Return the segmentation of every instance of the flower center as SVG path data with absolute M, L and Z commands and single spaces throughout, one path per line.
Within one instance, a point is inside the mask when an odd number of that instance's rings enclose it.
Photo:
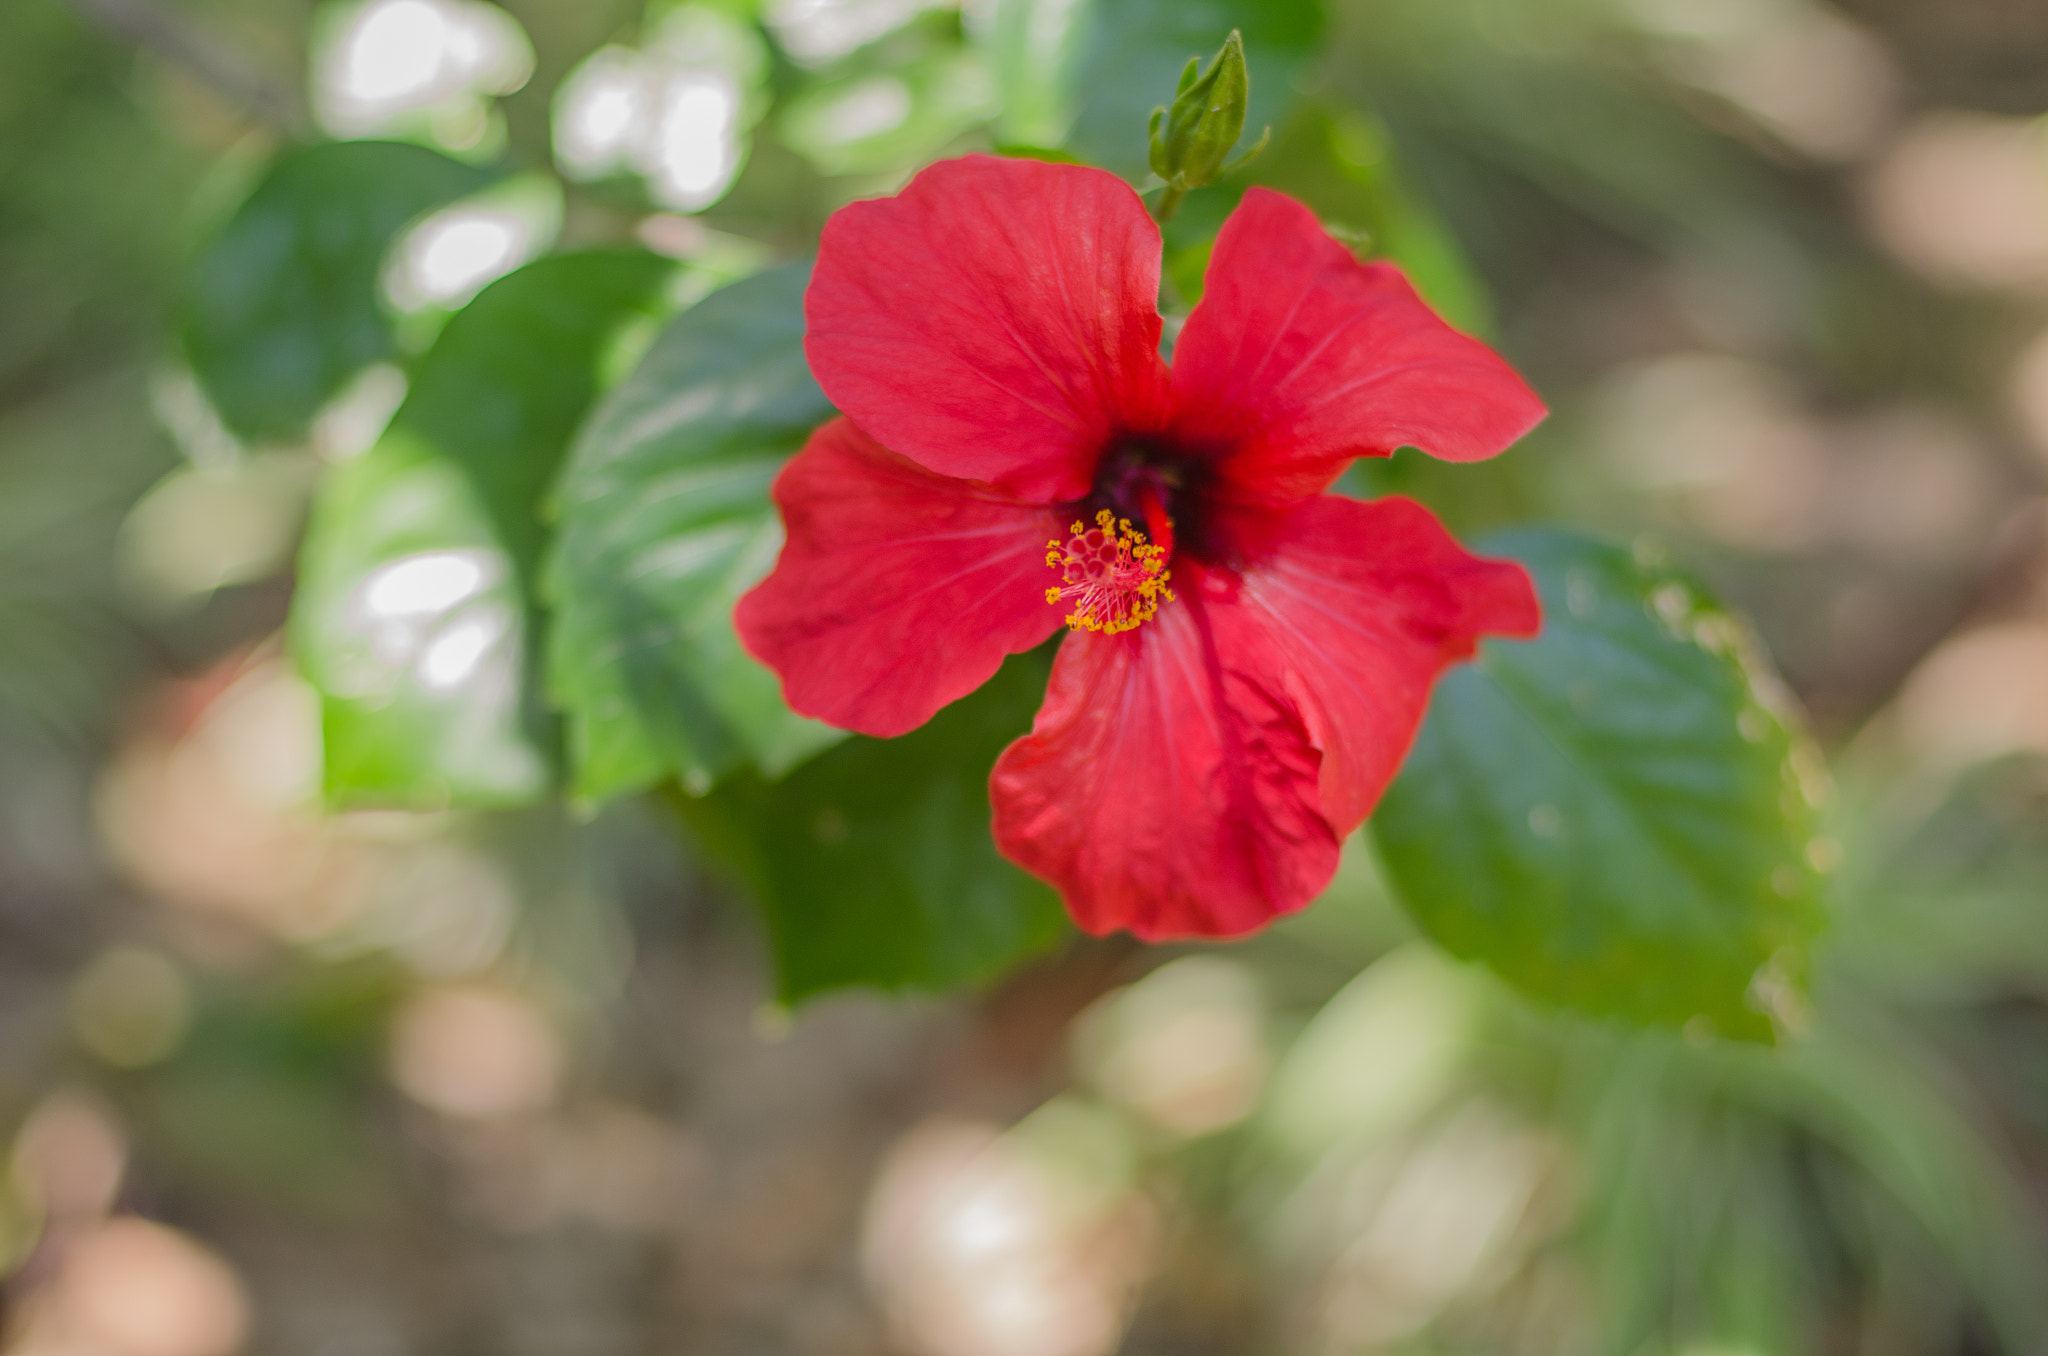
M 1093 526 L 1075 520 L 1065 543 L 1055 540 L 1048 543 L 1047 566 L 1060 571 L 1062 583 L 1046 590 L 1048 604 L 1070 603 L 1072 609 L 1065 620 L 1069 628 L 1113 634 L 1134 629 L 1154 615 L 1161 601 L 1172 601 L 1167 564 L 1168 547 L 1152 543 L 1126 519 L 1118 519 L 1108 508 L 1098 512 Z

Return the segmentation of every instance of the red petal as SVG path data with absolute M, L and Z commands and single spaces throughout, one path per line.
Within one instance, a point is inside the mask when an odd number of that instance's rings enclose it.
M 1177 340 L 1172 375 L 1175 437 L 1188 447 L 1209 448 L 1221 459 L 1222 495 L 1245 502 L 1282 505 L 1319 493 L 1354 457 L 1387 455 L 1408 444 L 1447 461 L 1473 461 L 1496 455 L 1533 427 L 1545 414 L 1542 403 L 1509 366 L 1486 346 L 1451 329 L 1421 301 L 1398 268 L 1385 262 L 1363 264 L 1324 231 L 1306 207 L 1269 189 L 1253 188 L 1221 229 L 1208 270 L 1206 292 Z
M 1032 733 L 1014 743 L 999 760 L 991 780 L 996 842 L 1007 857 L 1058 886 L 1079 926 L 1097 934 L 1124 928 L 1147 940 L 1243 934 L 1306 904 L 1327 884 L 1338 862 L 1338 840 L 1320 809 L 1316 787 L 1318 757 L 1271 648 L 1240 607 L 1206 593 L 1198 566 L 1175 571 L 1179 597 L 1137 630 L 1115 636 L 1079 633 L 1064 642 Z
M 1321 752 L 1321 807 L 1338 834 L 1347 834 L 1363 821 L 1400 765 L 1422 720 L 1434 680 L 1444 667 L 1472 656 L 1480 635 L 1534 636 L 1541 622 L 1533 583 L 1517 563 L 1474 558 L 1460 547 L 1426 508 L 1403 498 L 1363 503 L 1327 495 L 1280 514 L 1242 515 L 1236 529 L 1260 559 L 1243 575 L 1242 609 L 1258 618 L 1271 646 L 1283 657 L 1311 738 Z
M 870 735 L 892 737 L 910 731 L 993 676 L 1005 655 L 1029 649 L 1061 626 L 1063 612 L 1044 598 L 1057 575 L 1045 565 L 1046 543 L 1064 529 L 1052 510 L 995 493 L 982 484 L 939 477 L 881 447 L 847 420 L 823 426 L 778 477 L 773 490 L 788 531 L 775 571 L 737 603 L 734 620 L 745 649 L 781 676 L 788 705 L 801 714 Z
M 853 203 L 828 221 L 806 302 L 806 350 L 813 372 L 834 404 L 883 444 L 939 474 L 984 481 L 1007 493 L 1043 501 L 1079 499 L 1089 491 L 1098 456 L 1119 431 L 1159 431 L 1167 408 L 1167 375 L 1158 351 L 1161 323 L 1156 307 L 1161 252 L 1160 233 L 1128 184 L 1093 168 L 976 155 L 934 164 L 895 197 Z

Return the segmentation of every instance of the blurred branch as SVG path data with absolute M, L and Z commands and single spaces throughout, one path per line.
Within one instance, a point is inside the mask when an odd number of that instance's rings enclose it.
M 241 56 L 176 13 L 169 12 L 150 0 L 67 0 L 75 11 L 110 35 L 152 53 L 187 72 L 231 104 L 278 131 L 299 136 L 308 123 L 300 98 L 289 86 L 243 60 Z

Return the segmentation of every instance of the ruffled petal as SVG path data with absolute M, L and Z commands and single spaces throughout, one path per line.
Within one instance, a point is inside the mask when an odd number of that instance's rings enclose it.
M 1285 664 L 1288 691 L 1303 712 L 1310 738 L 1320 751 L 1321 810 L 1340 836 L 1363 822 L 1404 758 L 1423 719 L 1434 680 L 1444 668 L 1471 656 L 1481 635 L 1533 637 L 1542 621 L 1533 583 L 1518 564 L 1475 557 L 1465 552 L 1426 508 L 1402 498 L 1362 502 L 1326 495 L 1284 512 L 1241 516 L 1233 526 L 1257 562 L 1244 571 L 1239 601 Z
M 1176 441 L 1219 458 L 1221 496 L 1270 506 L 1292 503 L 1325 489 L 1354 457 L 1387 455 L 1409 444 L 1445 461 L 1473 461 L 1499 454 L 1546 414 L 1540 400 L 1498 354 L 1447 326 L 1416 294 L 1398 268 L 1385 262 L 1362 263 L 1324 231 L 1308 208 L 1272 190 L 1253 188 L 1221 229 L 1209 266 L 1205 293 L 1177 341 L 1171 377 Z
M 855 202 L 827 223 L 806 303 L 806 354 L 831 402 L 883 444 L 939 474 L 983 481 L 1006 493 L 1046 501 L 1079 499 L 1088 492 L 1098 457 L 1118 432 L 1158 432 L 1167 414 L 1167 375 L 1158 352 L 1161 324 L 1157 306 L 1161 237 L 1136 194 L 1120 178 L 1093 168 L 976 155 L 933 164 L 894 197 Z
M 1147 940 L 1242 935 L 1306 904 L 1326 885 L 1338 864 L 1339 842 L 1318 804 L 1318 752 L 1262 629 L 1190 567 L 1175 576 L 1180 597 L 1142 627 L 1119 635 L 1075 634 L 1062 645 L 1033 733 L 1013 743 L 998 762 L 991 780 L 995 840 L 1006 857 L 1057 886 L 1079 926 L 1098 934 L 1124 928 Z
M 786 701 L 799 714 L 882 738 L 904 734 L 991 678 L 1006 655 L 1031 648 L 1060 628 L 1063 610 L 1046 602 L 1045 591 L 1058 577 L 1045 563 L 1047 542 L 1063 530 L 1054 510 L 996 493 L 985 485 L 937 476 L 880 446 L 845 418 L 823 426 L 778 477 L 773 490 L 788 533 L 775 570 L 737 603 L 734 621 L 745 649 L 781 677 Z

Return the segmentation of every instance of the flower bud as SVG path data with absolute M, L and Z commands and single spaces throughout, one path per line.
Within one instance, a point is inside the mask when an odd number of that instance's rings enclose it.
M 1172 106 L 1154 111 L 1149 152 L 1152 169 L 1163 179 L 1191 188 L 1209 185 L 1217 180 L 1229 153 L 1242 135 L 1246 114 L 1248 79 L 1240 32 L 1233 30 L 1206 70 L 1198 73 L 1199 59 L 1191 59 L 1183 73 Z
M 1233 30 L 1206 70 L 1200 70 L 1199 58 L 1191 59 L 1181 77 L 1172 106 L 1155 108 L 1150 125 L 1150 165 L 1167 186 L 1160 213 L 1162 220 L 1189 190 L 1215 183 L 1231 167 L 1225 160 L 1240 138 L 1245 124 L 1249 82 L 1240 31 Z

